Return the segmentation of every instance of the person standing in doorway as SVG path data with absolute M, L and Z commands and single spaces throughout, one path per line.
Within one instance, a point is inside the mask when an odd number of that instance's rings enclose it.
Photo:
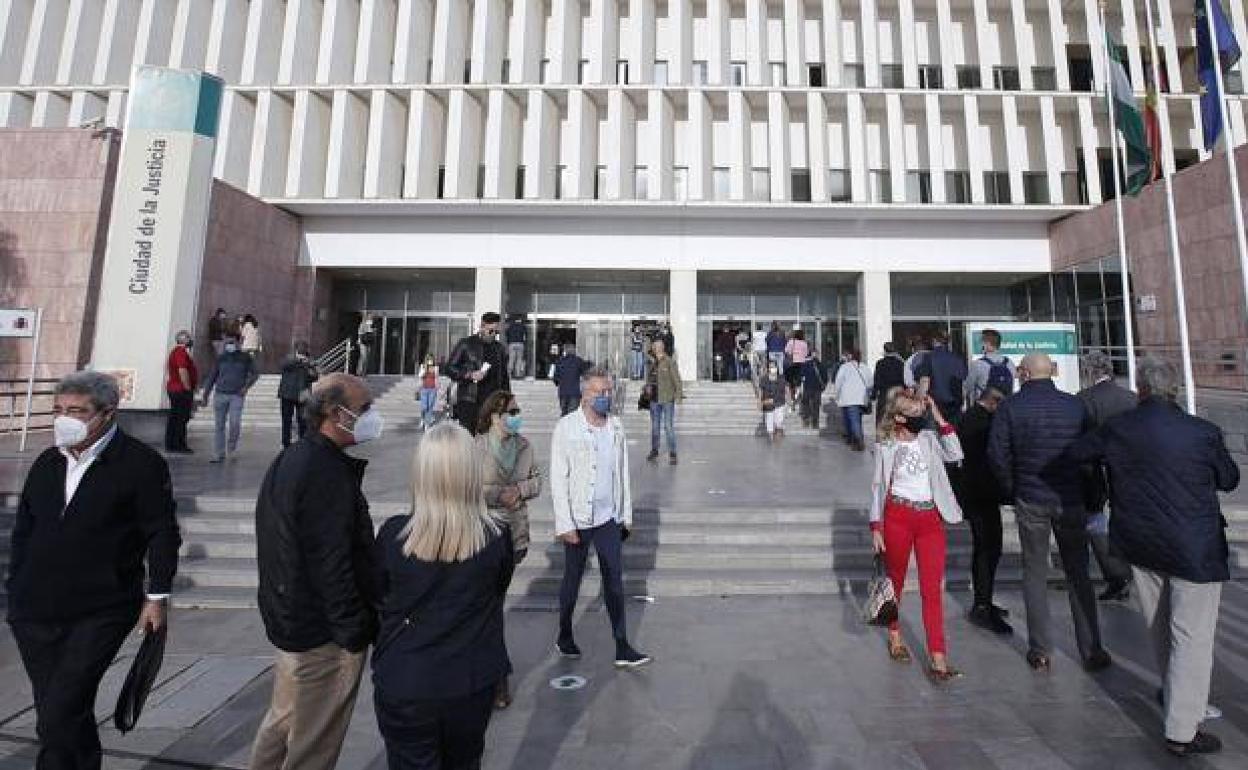
M 358 345 L 358 355 L 356 364 L 356 374 L 361 377 L 367 376 L 371 362 L 370 356 L 377 342 L 380 330 L 379 325 L 374 323 L 374 319 L 364 314 L 358 327 L 356 336 Z
M 510 370 L 509 374 L 512 379 L 523 380 L 526 374 L 528 328 L 522 317 L 518 316 L 513 316 L 506 329 L 506 340 Z
M 591 368 L 582 379 L 582 406 L 559 421 L 552 438 L 550 471 L 556 535 L 564 548 L 564 572 L 560 592 L 560 615 L 556 650 L 563 658 L 576 659 L 582 654 L 574 639 L 572 622 L 590 546 L 596 551 L 601 572 L 602 590 L 616 646 L 614 663 L 617 668 L 637 668 L 650 662 L 650 657 L 635 650 L 628 641 L 623 586 L 622 543 L 627 539 L 633 521 L 627 441 L 621 419 L 611 414 L 613 395 L 610 375 L 602 368 Z
M 641 380 L 645 377 L 646 344 L 647 340 L 639 324 L 633 324 L 630 339 L 631 366 L 630 375 L 631 380 Z
M 198 382 L 198 372 L 192 354 L 193 338 L 187 330 L 178 331 L 175 339 L 176 343 L 167 360 L 167 373 L 166 388 L 170 403 L 170 409 L 167 420 L 165 438 L 165 450 L 174 453 L 188 454 L 192 452 L 187 439 L 187 426 L 194 410 L 194 397 Z
M 674 333 L 673 333 L 670 322 L 665 321 L 656 339 L 662 342 L 665 350 L 669 356 L 674 356 L 676 350 Z
M 207 408 L 211 396 L 215 417 L 214 452 L 210 462 L 219 463 L 233 455 L 237 450 L 241 434 L 242 417 L 247 393 L 259 378 L 253 358 L 239 349 L 239 343 L 237 337 L 227 337 L 223 353 L 217 360 L 205 381 L 201 405 Z
M 575 345 L 569 343 L 564 345 L 562 355 L 554 366 L 553 380 L 556 387 L 561 416 L 567 415 L 579 407 L 582 399 L 581 388 L 581 378 L 585 371 L 589 368 L 589 364 L 577 355 Z
M 856 451 L 865 451 L 865 442 L 862 421 L 863 408 L 869 403 L 872 384 L 872 370 L 861 362 L 861 352 L 855 349 L 846 350 L 846 357 L 838 370 L 834 387 L 834 398 L 841 411 L 847 434 L 848 444 Z
M 439 378 L 439 368 L 435 362 L 434 355 L 431 353 L 427 355 L 418 372 L 419 387 L 417 395 L 420 403 L 421 411 L 421 426 L 424 431 L 433 425 L 438 396 Z
M 445 370 L 447 375 L 457 383 L 456 393 L 455 418 L 470 432 L 476 431 L 479 406 L 494 392 L 500 390 L 510 390 L 510 379 L 507 364 L 507 353 L 498 339 L 501 316 L 496 312 L 487 312 L 482 315 L 478 333 L 460 339 L 446 362 Z
M 208 339 L 214 358 L 220 356 L 224 351 L 224 341 L 228 332 L 229 320 L 227 313 L 223 308 L 218 307 L 215 313 L 209 320 L 207 326 Z
M 905 388 L 905 362 L 897 351 L 895 343 L 891 342 L 886 342 L 883 347 L 884 355 L 876 364 L 874 369 L 873 386 L 877 418 L 882 415 L 888 399 L 894 388 Z
M 180 538 L 168 465 L 159 454 L 118 427 L 116 418 L 120 395 L 115 379 L 101 372 L 83 371 L 64 376 L 54 388 L 53 447 L 44 450 L 32 464 L 17 502 L 6 585 L 8 623 L 32 688 L 38 751 L 33 766 L 41 770 L 100 770 L 103 759 L 95 712 L 99 685 L 128 635 L 137 627 L 145 633 L 160 630 L 167 620 L 167 604 L 177 567 Z M 10 695 L 17 695 L 17 685 L 10 684 Z
M 649 362 L 649 371 L 647 375 L 647 386 L 651 388 L 651 450 L 646 460 L 655 461 L 659 457 L 660 433 L 665 431 L 670 458 L 670 464 L 676 465 L 678 461 L 675 423 L 676 415 L 676 405 L 684 400 L 683 383 L 676 360 L 667 353 L 665 344 L 661 341 L 656 341 L 653 346 L 653 354 Z
M 258 605 L 268 639 L 277 648 L 271 702 L 254 739 L 250 770 L 333 770 L 352 715 L 367 648 L 376 637 L 377 623 L 374 607 L 380 596 L 376 586 L 373 528 L 362 486 L 367 461 L 347 455 L 345 449 L 380 438 L 383 425 L 365 381 L 342 372 L 324 376 L 313 388 L 306 406 L 309 433 L 277 456 L 266 473 L 256 503 L 256 540 L 259 581 Z
M 315 364 L 310 358 L 308 343 L 299 340 L 294 346 L 294 352 L 282 363 L 278 392 L 281 414 L 282 447 L 288 447 L 292 443 L 291 428 L 297 426 L 296 440 L 304 435 L 306 428 L 306 423 L 302 407 L 308 398 L 312 384 L 317 380 L 319 374 Z

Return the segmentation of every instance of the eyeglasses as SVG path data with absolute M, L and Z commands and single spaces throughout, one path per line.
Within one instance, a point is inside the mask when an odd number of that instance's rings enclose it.
M 506 414 L 513 416 L 517 416 L 521 414 L 521 409 L 517 407 L 506 410 Z

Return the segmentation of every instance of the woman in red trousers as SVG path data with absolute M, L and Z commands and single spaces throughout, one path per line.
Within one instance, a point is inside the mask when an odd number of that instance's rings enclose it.
M 951 488 L 944 464 L 962 460 L 962 450 L 953 425 L 947 422 L 930 397 L 923 398 L 901 390 L 890 399 L 879 422 L 871 502 L 870 521 L 874 550 L 881 555 L 900 602 L 912 549 L 916 554 L 924 625 L 930 662 L 927 673 L 936 681 L 947 681 L 961 675 L 947 663 L 942 601 L 946 556 L 945 525 L 961 522 L 962 514 Z M 890 658 L 908 664 L 912 656 L 902 640 L 897 620 L 890 625 L 887 639 Z M 935 432 L 925 412 L 929 409 Z

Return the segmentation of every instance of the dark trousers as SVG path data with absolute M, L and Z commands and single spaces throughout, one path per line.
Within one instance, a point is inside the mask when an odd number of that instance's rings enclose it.
M 580 541 L 577 545 L 564 544 L 565 565 L 560 594 L 560 640 L 569 640 L 573 638 L 572 622 L 590 546 L 592 545 L 597 555 L 602 581 L 603 593 L 615 640 L 619 643 L 626 641 L 627 637 L 622 575 L 622 545 L 620 524 L 614 520 L 594 528 L 578 530 Z
M 36 729 L 40 744 L 36 765 L 37 770 L 99 770 L 103 762 L 94 709 L 97 692 L 101 680 L 137 619 L 137 611 L 93 616 L 66 622 L 11 621 L 11 628 L 32 687 L 36 714 Z
M 972 538 L 972 562 L 971 567 L 974 605 L 978 607 L 989 607 L 993 601 L 995 576 L 1001 557 L 1003 546 L 1003 528 L 1001 511 L 998 504 L 968 501 L 963 507 L 964 515 L 971 528 Z
M 303 436 L 306 430 L 305 419 L 299 401 L 282 398 L 280 404 L 282 439 L 282 446 L 287 447 L 292 443 L 291 434 L 292 422 L 297 425 L 298 432 L 294 440 L 297 440 Z
M 485 744 L 484 737 L 493 709 L 495 687 L 491 686 L 479 692 L 460 698 L 390 701 L 375 691 L 376 718 L 386 747 L 388 767 L 392 770 L 475 770 L 480 767 Z
M 820 415 L 822 404 L 822 392 L 805 393 L 804 391 L 801 404 L 803 423 L 808 425 L 816 429 L 820 427 Z
M 460 401 L 454 407 L 453 412 L 456 420 L 471 434 L 475 436 L 477 431 L 477 419 L 479 412 L 479 404 L 476 402 Z
M 581 396 L 559 396 L 559 401 L 561 416 L 565 416 L 576 410 L 580 406 L 581 400 Z
M 1133 576 L 1130 564 L 1122 556 L 1118 549 L 1112 545 L 1107 534 L 1091 533 L 1089 537 L 1093 553 L 1101 570 L 1103 579 L 1112 584 L 1124 585 L 1131 581 Z
M 194 396 L 192 392 L 179 392 L 167 391 L 170 402 L 170 410 L 167 417 L 165 436 L 165 449 L 170 450 L 184 450 L 189 448 L 187 442 L 187 425 L 192 416 Z
M 1096 600 L 1089 574 L 1088 537 L 1086 530 L 1086 514 L 1082 511 L 1063 511 L 1061 507 L 1031 504 L 1016 499 L 1014 508 L 1020 536 L 1024 573 L 1024 593 L 1030 650 L 1048 655 L 1053 649 L 1047 588 L 1050 550 L 1050 532 L 1056 540 L 1067 585 L 1067 594 L 1073 619 L 1078 649 L 1083 661 L 1102 649 Z

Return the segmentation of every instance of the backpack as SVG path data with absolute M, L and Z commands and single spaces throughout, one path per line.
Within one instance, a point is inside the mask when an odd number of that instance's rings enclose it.
M 1009 367 L 1009 359 L 1003 357 L 1000 362 L 995 362 L 985 356 L 979 359 L 989 365 L 989 372 L 986 387 L 995 389 L 1007 396 L 1014 392 L 1014 376 Z

